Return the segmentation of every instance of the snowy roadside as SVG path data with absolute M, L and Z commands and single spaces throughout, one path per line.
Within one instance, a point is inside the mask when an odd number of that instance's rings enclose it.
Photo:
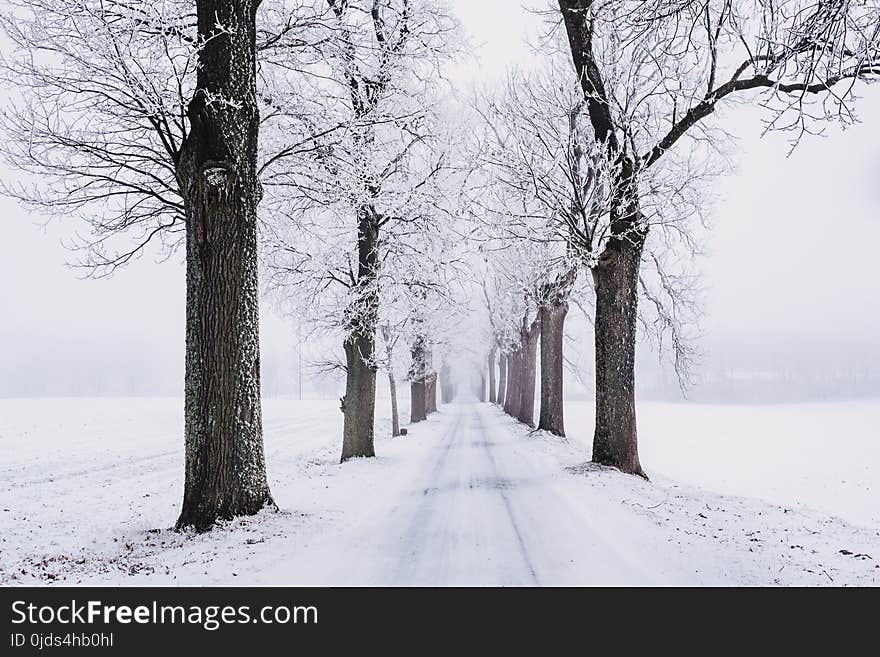
M 270 486 L 280 511 L 268 510 L 253 518 L 236 519 L 206 536 L 170 531 L 178 513 L 183 483 L 182 402 L 176 398 L 54 399 L 0 400 L 0 447 L 5 455 L 0 471 L 0 584 L 116 584 L 135 585 L 239 583 L 237 571 L 257 558 L 273 563 L 277 550 L 292 545 L 308 545 L 310 538 L 343 524 L 343 509 L 350 510 L 354 501 L 328 482 L 356 481 L 358 471 L 383 476 L 389 467 L 387 451 L 406 451 L 403 442 L 390 450 L 390 420 L 377 412 L 377 450 L 381 455 L 366 467 L 359 463 L 338 464 L 342 417 L 336 401 L 264 400 L 264 429 Z M 345 466 L 345 478 L 337 477 Z
M 653 479 L 659 475 L 694 487 L 728 495 L 758 498 L 781 505 L 819 510 L 864 527 L 880 527 L 880 399 L 847 401 L 757 405 L 648 402 L 639 404 L 639 450 L 643 463 Z M 569 437 L 585 452 L 589 452 L 592 435 L 594 403 L 590 402 L 566 402 L 565 411 Z
M 411 583 L 526 584 L 515 572 L 519 559 L 499 519 L 502 497 L 529 550 L 535 583 L 603 583 L 603 571 L 624 573 L 608 582 L 640 580 L 639 573 L 658 572 L 643 583 L 831 585 L 880 583 L 880 530 L 851 525 L 822 513 L 714 493 L 654 475 L 651 483 L 585 464 L 583 444 L 529 432 L 492 407 L 480 410 L 489 438 L 471 439 L 450 453 L 449 435 L 460 435 L 451 406 L 399 439 L 378 438 L 376 459 L 337 464 L 341 416 L 334 402 L 267 401 L 264 409 L 268 466 L 273 493 L 282 510 L 234 521 L 207 535 L 179 534 L 168 529 L 176 517 L 182 487 L 179 400 L 1 400 L 0 441 L 5 455 L 0 477 L 0 584 L 104 584 L 143 585 Z M 565 534 L 575 555 L 586 545 L 590 559 L 565 558 L 553 541 L 575 518 L 585 531 Z M 501 475 L 488 481 L 476 465 L 468 476 L 455 474 L 485 452 Z M 462 461 L 452 461 L 437 486 L 424 483 L 434 477 L 439 454 L 463 454 Z M 376 436 L 386 436 L 388 421 L 380 411 Z M 488 555 L 498 559 L 490 565 L 478 561 Z
M 680 483 L 653 473 L 649 482 L 584 462 L 582 443 L 526 430 L 511 420 L 505 419 L 533 449 L 551 454 L 567 472 L 580 479 L 582 488 L 628 509 L 650 522 L 664 538 L 670 552 L 684 556 L 702 585 L 783 585 L 788 586 L 861 585 L 880 585 L 880 529 L 853 525 L 837 517 L 808 509 L 777 505 L 758 499 L 724 495 Z

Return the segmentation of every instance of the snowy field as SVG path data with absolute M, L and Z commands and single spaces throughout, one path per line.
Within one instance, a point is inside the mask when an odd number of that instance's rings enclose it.
M 639 446 L 642 463 L 651 476 L 667 478 L 715 492 L 763 499 L 778 504 L 813 508 L 868 527 L 880 527 L 880 400 L 803 404 L 747 405 L 644 403 L 639 404 Z M 566 406 L 568 432 L 572 440 L 580 442 L 589 450 L 593 427 L 593 403 L 569 402 Z
M 264 401 L 264 419 L 269 480 L 280 509 L 232 522 L 206 535 L 172 533 L 182 491 L 182 401 L 175 399 L 0 399 L 0 582 L 7 584 L 221 584 L 336 585 L 797 584 L 813 585 L 880 584 L 880 435 L 880 401 L 776 406 L 719 406 L 643 403 L 640 407 L 640 449 L 651 483 L 586 464 L 592 420 L 590 403 L 567 404 L 567 424 L 572 437 L 566 441 L 529 432 L 489 405 L 453 404 L 398 439 L 377 439 L 378 458 L 337 464 L 342 418 L 337 402 Z M 377 437 L 389 434 L 385 400 L 380 400 Z

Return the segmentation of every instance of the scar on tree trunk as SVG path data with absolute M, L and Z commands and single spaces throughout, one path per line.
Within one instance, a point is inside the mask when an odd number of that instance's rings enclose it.
M 638 274 L 644 237 L 636 239 L 618 239 L 609 243 L 598 265 L 592 269 L 596 299 L 595 336 L 596 388 L 596 422 L 593 446 L 593 461 L 599 464 L 614 467 L 624 472 L 646 477 L 639 462 L 635 402 L 635 365 Z
M 197 32 L 205 44 L 199 54 L 196 89 L 187 111 L 192 127 L 181 148 L 176 172 L 184 203 L 186 218 L 185 482 L 182 508 L 176 527 L 207 531 L 220 519 L 253 514 L 273 503 L 266 476 L 261 417 L 258 312 L 257 209 L 262 193 L 256 171 L 259 119 L 255 87 L 255 2 L 251 0 L 197 0 Z M 211 94 L 236 101 L 227 105 L 208 103 Z M 222 39 L 215 38 L 219 25 L 235 27 Z

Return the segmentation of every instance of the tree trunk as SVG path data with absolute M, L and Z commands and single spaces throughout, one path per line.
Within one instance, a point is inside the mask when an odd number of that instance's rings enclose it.
M 504 406 L 506 397 L 507 381 L 508 357 L 506 354 L 502 353 L 499 359 L 499 381 L 496 402 L 499 406 Z
M 425 378 L 425 413 L 426 415 L 437 412 L 437 397 L 436 393 L 437 389 L 437 372 L 430 372 Z
M 441 401 L 445 404 L 451 403 L 453 398 L 453 393 L 450 373 L 450 369 L 447 363 L 444 360 L 441 364 L 440 373 Z
M 504 411 L 509 415 L 513 417 L 518 417 L 521 395 L 521 352 L 519 347 L 515 351 L 508 355 L 507 389 L 507 393 L 504 406 Z
M 196 89 L 187 111 L 191 125 L 177 164 L 177 179 L 183 194 L 186 217 L 186 255 L 185 482 L 183 505 L 176 527 L 192 527 L 204 532 L 218 520 L 256 513 L 272 502 L 266 476 L 261 417 L 258 306 L 257 209 L 262 193 L 256 170 L 259 122 L 255 81 L 255 0 L 197 0 L 197 31 L 204 45 L 199 55 Z M 231 102 L 208 102 L 219 97 Z
M 410 423 L 416 423 L 425 420 L 427 416 L 426 409 L 426 384 L 424 378 L 411 381 L 411 414 Z
M 596 424 L 593 448 L 593 461 L 615 467 L 623 471 L 644 476 L 638 457 L 635 407 L 634 376 L 636 331 L 637 285 L 641 255 L 647 229 L 640 211 L 635 161 L 623 146 L 611 114 L 609 98 L 592 46 L 594 25 L 588 5 L 581 0 L 559 0 L 576 74 L 581 84 L 596 142 L 606 146 L 608 162 L 616 170 L 611 203 L 609 239 L 597 264 L 592 270 L 596 295 L 595 339 L 596 359 Z
M 397 390 L 396 381 L 392 370 L 389 369 L 388 375 L 391 400 L 392 422 L 392 437 L 396 437 L 400 436 L 400 431 L 398 407 L 397 396 Z
M 568 311 L 568 303 L 564 300 L 560 303 L 548 303 L 539 308 L 540 329 L 541 379 L 539 429 L 547 431 L 558 436 L 565 436 L 563 394 L 563 344 L 565 319 Z
M 523 344 L 521 355 L 520 386 L 520 402 L 516 416 L 519 421 L 534 428 L 534 417 L 537 349 L 539 338 L 539 322 L 537 317 L 528 330 L 524 331 L 522 340 Z
M 346 391 L 344 410 L 343 443 L 341 462 L 353 457 L 371 457 L 375 456 L 374 443 L 374 425 L 376 390 L 376 371 L 375 358 L 376 328 L 379 302 L 376 280 L 378 272 L 379 226 L 380 219 L 372 205 L 367 205 L 358 210 L 358 282 L 354 290 L 353 309 L 349 314 L 348 336 L 344 343 L 347 364 Z
M 425 420 L 427 416 L 426 359 L 424 339 L 418 334 L 412 344 L 412 362 L 409 376 L 411 383 L 411 424 Z
M 344 410 L 343 442 L 341 462 L 353 457 L 371 457 L 375 455 L 374 446 L 374 427 L 376 371 L 372 364 L 375 345 L 374 336 L 356 333 L 344 342 L 347 366 L 346 388 Z
M 497 347 L 493 346 L 488 355 L 488 369 L 489 391 L 489 396 L 488 401 L 491 403 L 496 403 L 497 399 L 495 369 L 495 358 L 497 351 Z
M 638 274 L 644 237 L 611 241 L 596 267 L 592 268 L 596 298 L 595 337 L 596 379 L 596 422 L 593 446 L 593 462 L 614 467 L 624 472 L 644 476 L 638 457 L 635 400 L 635 364 Z
M 391 400 L 392 422 L 392 437 L 398 437 L 400 434 L 396 379 L 394 375 L 394 346 L 397 340 L 393 335 L 389 325 L 382 326 L 382 335 L 386 350 L 387 370 Z

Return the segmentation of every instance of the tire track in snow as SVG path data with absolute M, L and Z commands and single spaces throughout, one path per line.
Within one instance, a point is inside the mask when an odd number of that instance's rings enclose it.
M 410 517 L 403 532 L 399 532 L 402 558 L 391 574 L 393 580 L 405 584 L 426 581 L 443 584 L 456 576 L 463 562 L 479 567 L 488 567 L 493 558 L 501 557 L 509 546 L 524 566 L 520 574 L 510 572 L 510 562 L 504 563 L 503 583 L 539 584 L 536 569 L 521 529 L 515 517 L 509 491 L 521 487 L 525 482 L 502 476 L 492 452 L 500 444 L 486 440 L 486 433 L 477 404 L 454 404 L 452 421 L 443 435 L 442 444 L 425 480 L 430 485 L 422 488 L 422 498 Z M 496 521 L 500 510 L 505 521 Z
M 514 514 L 510 498 L 504 486 L 498 489 L 502 499 L 523 559 L 532 581 L 536 585 L 540 585 L 534 563 L 531 557 L 525 541 L 523 534 Z M 498 467 L 495 459 L 492 453 L 492 447 L 496 444 L 484 439 L 481 444 L 488 460 L 491 464 L 494 473 L 498 474 Z M 478 423 L 481 435 L 486 436 L 486 432 L 482 414 L 477 411 L 475 406 L 472 415 Z

